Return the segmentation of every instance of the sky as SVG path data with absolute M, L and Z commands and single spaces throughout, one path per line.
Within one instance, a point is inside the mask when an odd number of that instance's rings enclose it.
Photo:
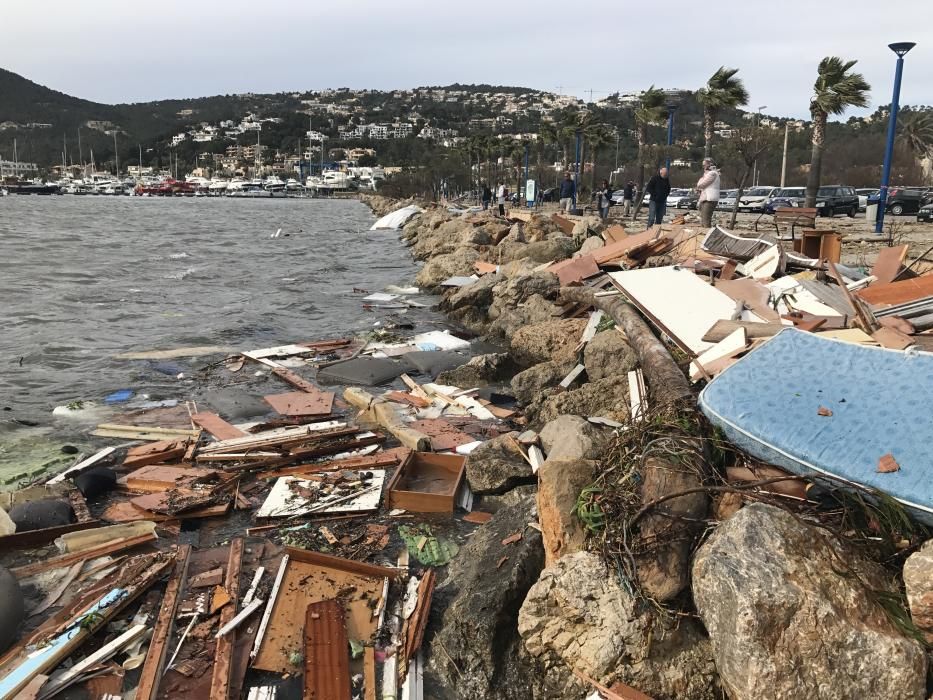
M 432 2 L 408 0 L 159 0 L 144 2 L 104 0 L 3 1 L 0 66 L 46 86 L 79 97 L 105 103 L 133 102 L 231 93 L 296 91 L 338 87 L 388 89 L 459 83 L 515 85 L 576 95 L 597 100 L 613 92 L 636 92 L 652 85 L 696 90 L 721 65 L 737 67 L 752 97 L 746 109 L 770 115 L 806 118 L 818 61 L 828 54 L 854 60 L 871 85 L 871 108 L 845 114 L 866 114 L 891 100 L 895 58 L 887 43 L 913 40 L 918 46 L 907 56 L 900 104 L 933 105 L 933 2 L 929 0 L 834 0 L 780 0 L 774 3 L 719 4 L 694 0 L 668 0 L 662 4 L 607 0 L 581 5 L 567 0 Z

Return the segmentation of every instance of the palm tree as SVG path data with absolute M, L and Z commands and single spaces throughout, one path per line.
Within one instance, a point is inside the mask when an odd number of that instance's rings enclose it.
M 645 154 L 648 143 L 648 126 L 663 122 L 667 117 L 664 93 L 653 85 L 641 93 L 634 111 L 638 152 L 639 176 L 639 192 L 644 190 L 644 179 Z
M 867 105 L 870 86 L 862 74 L 849 72 L 858 61 L 843 61 L 840 57 L 828 56 L 821 61 L 818 68 L 818 76 L 814 86 L 814 92 L 810 105 L 810 110 L 813 120 L 811 158 L 805 201 L 805 207 L 814 207 L 820 184 L 821 170 L 827 120 L 830 114 L 837 115 L 843 113 L 848 106 L 863 107 Z
M 927 112 L 919 112 L 903 121 L 898 137 L 898 141 L 905 146 L 916 158 L 920 159 L 933 157 L 933 113 Z
M 734 108 L 744 105 L 748 102 L 749 95 L 741 79 L 736 77 L 738 69 L 721 66 L 709 79 L 704 87 L 697 91 L 697 99 L 704 108 L 703 119 L 705 146 L 704 151 L 704 157 L 711 157 L 711 150 L 715 119 L 718 112 L 724 108 Z

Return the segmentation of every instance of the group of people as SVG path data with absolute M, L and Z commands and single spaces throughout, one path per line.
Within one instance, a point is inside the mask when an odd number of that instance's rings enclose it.
M 703 158 L 703 174 L 694 188 L 698 194 L 698 210 L 703 228 L 712 227 L 712 216 L 718 203 L 721 187 L 720 174 L 712 158 Z M 649 195 L 647 227 L 662 223 L 666 211 L 668 198 L 671 188 L 668 169 L 662 166 L 649 180 L 644 191 Z M 577 195 L 576 184 L 570 172 L 566 172 L 559 188 L 559 211 L 570 212 L 574 209 Z M 613 202 L 613 191 L 609 182 L 604 179 L 593 195 L 601 218 L 606 219 Z M 634 182 L 629 180 L 623 188 L 622 216 L 627 217 L 631 215 L 637 191 Z M 495 195 L 498 203 L 499 216 L 504 216 L 504 206 L 509 193 L 504 184 L 500 181 L 497 186 Z M 484 183 L 482 187 L 482 205 L 484 210 L 488 209 L 493 197 L 493 191 Z

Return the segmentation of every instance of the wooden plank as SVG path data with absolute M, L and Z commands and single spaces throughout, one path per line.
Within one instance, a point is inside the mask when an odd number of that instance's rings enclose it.
M 210 700 L 229 700 L 229 693 L 231 678 L 233 651 L 236 639 L 236 629 L 219 638 L 216 642 L 210 694 Z M 225 588 L 233 600 L 232 604 L 225 606 L 221 612 L 219 624 L 221 628 L 232 620 L 236 616 L 238 606 L 242 558 L 244 547 L 244 539 L 239 537 L 232 540 L 230 547 L 226 571 Z
M 186 453 L 188 446 L 188 439 L 167 439 L 129 449 L 122 465 L 129 468 L 134 468 L 181 459 Z
M 197 425 L 219 440 L 223 440 L 246 436 L 249 434 L 222 419 L 219 415 L 211 412 L 200 412 L 192 415 L 191 420 Z
M 130 490 L 151 493 L 165 491 L 176 487 L 179 480 L 186 479 L 211 477 L 218 474 L 216 470 L 184 466 L 157 464 L 153 464 L 142 467 L 119 479 L 117 483 Z
M 548 268 L 547 272 L 552 272 L 558 276 L 561 286 L 567 286 L 571 284 L 580 282 L 584 279 L 594 276 L 601 272 L 592 254 L 569 259 L 558 262 Z
M 398 465 L 400 458 L 397 454 L 389 454 L 381 453 L 376 455 L 357 457 L 353 457 L 337 460 L 281 468 L 262 472 L 256 475 L 257 479 L 277 478 L 281 476 L 313 474 L 344 469 L 363 469 Z
M 711 343 L 718 343 L 739 328 L 745 328 L 747 339 L 769 338 L 788 326 L 778 323 L 766 323 L 743 321 L 717 320 L 710 328 L 703 337 L 703 341 Z
M 866 288 L 856 291 L 855 295 L 873 306 L 884 306 L 895 305 L 917 300 L 933 295 L 933 274 L 912 278 L 886 284 L 875 283 Z
M 161 679 L 169 641 L 172 635 L 172 630 L 180 597 L 183 592 L 188 570 L 191 550 L 190 545 L 182 544 L 177 548 L 174 574 L 167 584 L 158 616 L 154 628 L 152 637 L 142 670 L 136 696 L 136 700 L 150 700 L 158 696 L 159 686 Z
M 101 526 L 101 520 L 94 520 L 73 523 L 66 525 L 36 530 L 30 530 L 14 533 L 0 537 L 0 552 L 26 547 L 35 547 L 49 543 L 61 535 L 77 531 L 95 528 Z
M 690 366 L 689 375 L 692 381 L 698 381 L 708 374 L 707 367 L 717 360 L 727 357 L 731 357 L 747 347 L 747 338 L 745 329 L 740 327 L 724 339 L 700 354 Z
M 828 261 L 827 265 L 829 273 L 836 281 L 839 286 L 841 291 L 852 308 L 860 325 L 865 332 L 871 333 L 877 325 L 868 315 L 865 309 L 853 295 L 846 285 L 845 279 L 841 275 L 832 261 Z
M 199 436 L 201 430 L 161 428 L 157 427 L 111 424 L 101 424 L 90 434 L 99 437 L 113 437 L 128 440 L 162 441 L 169 440 L 183 440 L 189 438 L 195 438 Z
M 317 391 L 316 392 L 298 391 L 264 396 L 263 400 L 281 415 L 301 417 L 310 416 L 325 416 L 331 414 L 333 409 L 334 393 Z
M 371 646 L 364 647 L 364 700 L 376 700 L 377 696 L 375 649 Z
M 915 344 L 913 338 L 893 328 L 886 327 L 882 327 L 872 333 L 872 338 L 878 342 L 881 346 L 889 349 L 902 350 Z
M 459 430 L 443 419 L 425 419 L 408 423 L 409 427 L 430 437 L 431 446 L 434 451 L 454 450 L 458 446 L 474 442 L 476 438 Z
M 415 656 L 421 646 L 431 607 L 431 602 L 436 580 L 436 575 L 433 568 L 428 568 L 419 583 L 417 593 L 418 597 L 414 610 L 407 623 L 404 651 L 405 658 L 409 661 Z
M 313 393 L 320 391 L 314 384 L 286 368 L 282 367 L 275 367 L 271 369 L 273 374 L 292 386 L 302 391 Z
M 10 569 L 17 578 L 21 579 L 54 569 L 69 567 L 78 562 L 127 550 L 155 540 L 157 536 L 153 533 L 149 533 L 130 538 L 121 538 L 96 547 L 66 554 L 46 559 L 30 564 Z
M 304 633 L 304 700 L 351 700 L 348 639 L 343 606 L 336 600 L 332 599 L 309 604 L 306 609 Z
M 597 249 L 591 254 L 594 260 L 599 266 L 621 258 L 625 256 L 631 251 L 653 241 L 659 237 L 659 231 L 654 229 L 650 229 L 640 233 L 628 236 L 621 240 L 607 245 L 601 248 Z

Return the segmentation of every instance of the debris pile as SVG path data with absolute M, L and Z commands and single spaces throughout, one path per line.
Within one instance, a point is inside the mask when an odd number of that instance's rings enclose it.
M 722 229 L 701 230 L 685 219 L 637 232 L 593 218 L 522 211 L 495 214 L 367 198 L 383 229 L 396 230 L 421 261 L 418 286 L 435 294 L 455 329 L 417 332 L 406 316 L 421 307 L 417 287 L 358 292 L 363 306 L 391 320 L 366 337 L 315 340 L 228 354 L 226 349 L 198 375 L 249 398 L 249 419 L 231 401 L 182 397 L 118 412 L 92 427 L 96 452 L 74 458 L 63 472 L 17 485 L 0 499 L 0 645 L 0 698 L 50 698 L 79 687 L 92 697 L 374 698 L 743 698 L 884 696 L 925 697 L 931 570 L 927 528 L 933 521 L 924 445 L 933 435 L 929 420 L 931 276 L 912 274 L 905 249 L 885 248 L 871 270 L 837 264 L 844 237 L 810 228 L 747 239 Z M 178 350 L 127 354 L 128 362 L 170 357 Z

